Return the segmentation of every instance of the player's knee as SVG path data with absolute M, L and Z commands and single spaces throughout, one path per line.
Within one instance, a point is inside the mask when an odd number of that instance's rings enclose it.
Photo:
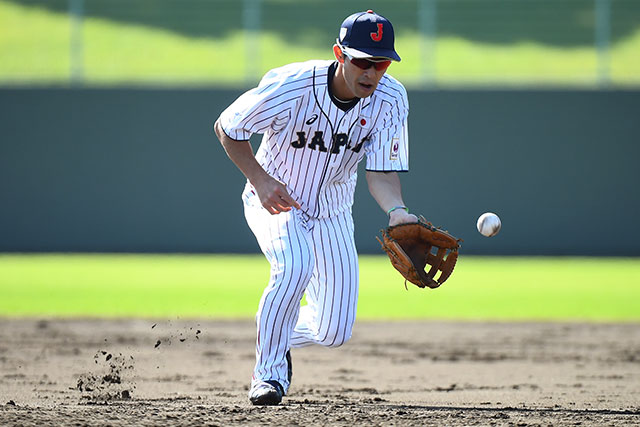
M 346 326 L 341 327 L 330 330 L 323 339 L 321 344 L 328 347 L 339 347 L 346 343 L 351 337 L 352 333 L 352 327 L 344 325 Z
M 344 344 L 351 338 L 350 335 L 348 336 L 344 336 L 338 337 L 329 344 L 328 347 L 334 348 L 342 346 Z

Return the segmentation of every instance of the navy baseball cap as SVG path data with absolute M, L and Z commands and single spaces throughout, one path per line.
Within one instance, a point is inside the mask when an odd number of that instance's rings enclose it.
M 355 58 L 359 58 L 382 57 L 397 61 L 401 61 L 401 59 L 394 49 L 394 32 L 393 27 L 390 21 L 380 15 L 376 14 L 371 10 L 364 12 L 359 12 L 351 15 L 345 19 L 341 26 L 337 44 L 349 55 Z

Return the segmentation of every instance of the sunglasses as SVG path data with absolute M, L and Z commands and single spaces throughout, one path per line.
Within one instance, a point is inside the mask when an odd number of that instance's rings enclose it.
M 382 71 L 387 69 L 390 65 L 392 61 L 390 60 L 373 60 L 361 58 L 355 58 L 348 54 L 342 50 L 343 54 L 348 57 L 351 63 L 361 69 L 366 70 L 373 67 L 378 71 Z

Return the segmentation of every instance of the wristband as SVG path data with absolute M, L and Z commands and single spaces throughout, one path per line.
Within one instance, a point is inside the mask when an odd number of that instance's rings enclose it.
M 406 206 L 399 205 L 401 206 L 397 206 L 393 207 L 387 211 L 387 215 L 390 216 L 390 214 L 394 211 L 400 209 L 404 209 L 408 214 L 409 210 Z

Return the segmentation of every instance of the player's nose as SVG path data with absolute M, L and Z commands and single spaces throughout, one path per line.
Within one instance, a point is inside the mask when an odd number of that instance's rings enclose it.
M 375 68 L 372 66 L 371 66 L 365 70 L 364 71 L 363 75 L 368 78 L 374 78 L 375 76 Z

